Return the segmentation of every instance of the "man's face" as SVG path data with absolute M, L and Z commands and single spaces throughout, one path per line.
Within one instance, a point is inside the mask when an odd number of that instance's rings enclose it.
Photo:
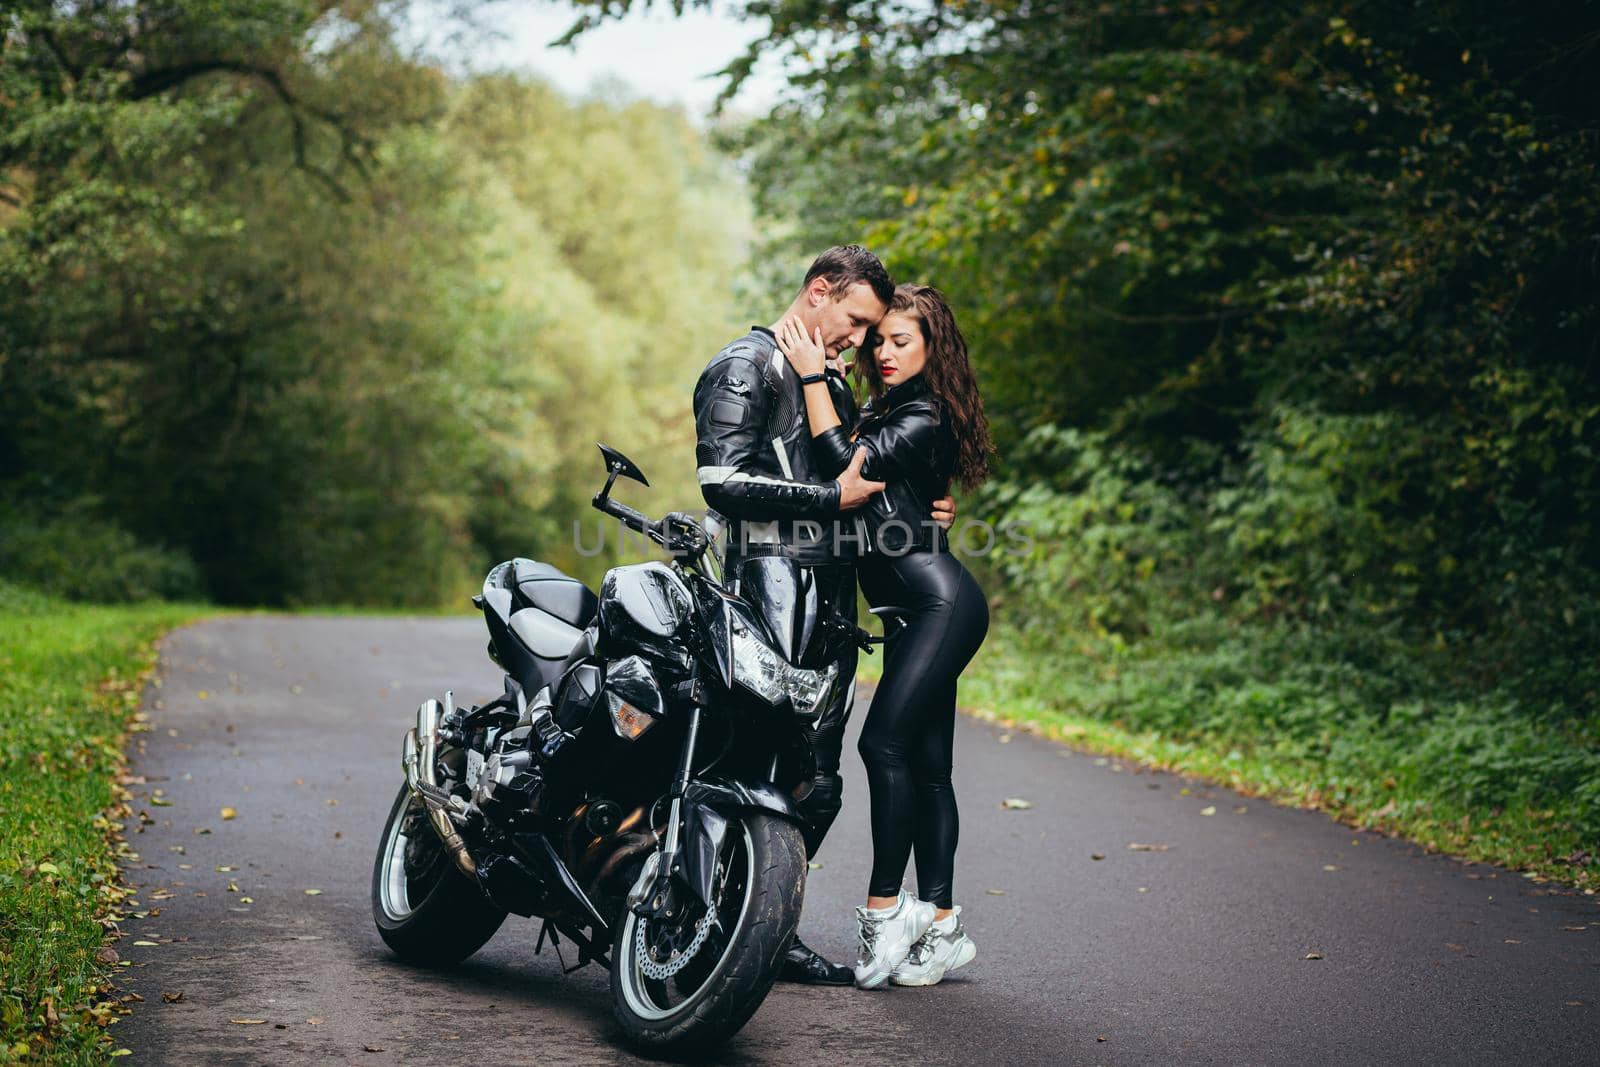
M 859 282 L 839 295 L 830 291 L 813 289 L 812 323 L 807 324 L 812 328 L 821 327 L 824 346 L 829 358 L 836 358 L 845 350 L 858 348 L 863 344 L 867 330 L 884 315 L 886 308 L 866 282 Z

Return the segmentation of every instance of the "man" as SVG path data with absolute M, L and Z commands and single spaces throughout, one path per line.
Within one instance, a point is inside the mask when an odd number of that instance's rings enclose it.
M 771 557 L 791 559 L 811 572 L 820 601 L 850 620 L 856 619 L 855 555 L 866 543 L 861 525 L 850 513 L 885 485 L 861 477 L 865 451 L 858 449 L 849 467 L 833 480 L 822 479 L 813 461 L 802 381 L 778 349 L 773 329 L 756 326 L 720 351 L 703 372 L 694 391 L 699 482 L 707 505 L 729 523 L 725 573 L 729 582 L 763 581 L 763 568 L 752 562 Z M 878 258 L 860 245 L 829 248 L 812 263 L 800 291 L 782 317 L 796 316 L 809 333 L 819 329 L 831 360 L 826 379 L 843 425 L 853 426 L 858 411 L 839 369 L 842 352 L 862 346 L 867 330 L 885 314 L 894 284 Z M 841 807 L 842 791 L 839 764 L 845 726 L 853 704 L 857 651 L 853 646 L 840 655 L 839 670 L 848 683 L 807 733 L 816 761 L 815 787 L 799 807 L 809 824 L 805 834 L 808 855 L 814 855 Z M 781 979 L 819 984 L 851 985 L 852 970 L 828 962 L 795 938 L 788 952 Z M 932 518 L 947 528 L 954 519 L 954 502 L 947 496 L 936 503 Z

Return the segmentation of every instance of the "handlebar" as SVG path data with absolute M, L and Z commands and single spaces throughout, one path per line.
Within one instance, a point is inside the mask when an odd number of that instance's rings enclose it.
M 601 494 L 597 494 L 591 501 L 596 508 L 619 519 L 626 526 L 644 534 L 663 547 L 675 558 L 696 559 L 709 547 L 709 539 L 693 516 L 682 512 L 670 512 L 660 520 L 652 520 L 641 512 Z
M 600 510 L 617 518 L 627 526 L 641 533 L 652 536 L 656 534 L 656 524 L 642 513 L 618 501 L 597 494 L 593 499 L 592 504 Z

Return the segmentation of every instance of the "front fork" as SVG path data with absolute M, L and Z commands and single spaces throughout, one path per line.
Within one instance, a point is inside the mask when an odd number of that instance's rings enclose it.
M 682 873 L 682 835 L 684 796 L 691 777 L 703 711 L 703 707 L 697 700 L 691 707 L 687 729 L 679 763 L 669 788 L 670 805 L 665 840 L 661 848 L 650 856 L 627 897 L 627 906 L 636 913 L 658 912 L 668 906 L 668 887 L 673 876 Z

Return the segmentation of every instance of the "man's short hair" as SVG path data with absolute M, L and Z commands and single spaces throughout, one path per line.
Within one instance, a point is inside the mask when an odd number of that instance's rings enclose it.
M 894 295 L 894 285 L 886 269 L 876 255 L 860 244 L 830 247 L 814 260 L 805 277 L 802 288 L 807 288 L 817 277 L 826 278 L 836 298 L 840 297 L 858 283 L 865 281 L 886 307 Z

